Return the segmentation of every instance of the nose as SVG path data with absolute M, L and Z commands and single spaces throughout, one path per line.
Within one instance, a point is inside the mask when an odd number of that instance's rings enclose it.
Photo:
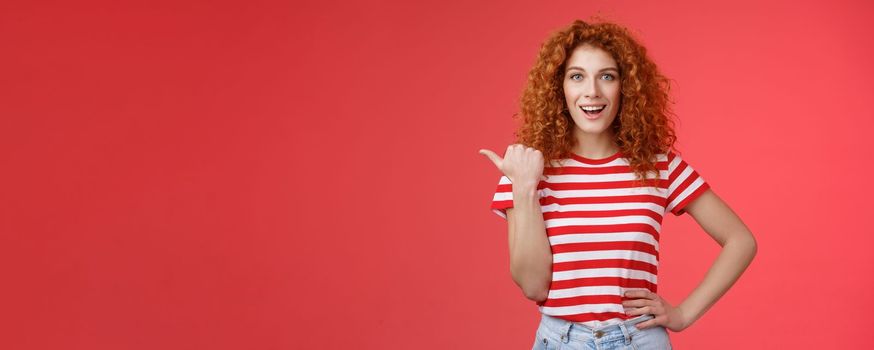
M 589 79 L 589 82 L 586 84 L 584 93 L 585 97 L 590 98 L 596 98 L 600 97 L 600 88 L 597 81 L 593 79 Z
M 586 85 L 586 89 L 585 93 L 586 97 L 591 98 L 596 98 L 601 97 L 601 88 L 602 87 L 598 86 L 598 82 L 594 79 L 589 79 L 589 83 L 587 84 Z

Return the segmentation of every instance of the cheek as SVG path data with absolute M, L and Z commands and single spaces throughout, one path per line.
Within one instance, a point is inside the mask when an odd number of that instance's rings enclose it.
M 610 92 L 611 96 L 614 101 L 619 101 L 621 97 L 621 88 L 620 84 L 614 84 L 616 85 L 610 87 Z
M 576 99 L 573 94 L 572 91 L 564 90 L 564 94 L 565 100 L 568 105 L 569 106 L 574 105 Z
M 564 88 L 563 89 L 564 95 L 566 99 L 572 103 L 575 103 L 580 97 L 581 99 L 581 92 L 579 87 L 572 86 L 568 86 Z

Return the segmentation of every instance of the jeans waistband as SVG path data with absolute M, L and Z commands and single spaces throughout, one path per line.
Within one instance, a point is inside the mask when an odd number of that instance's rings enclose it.
M 568 334 L 572 330 L 578 332 L 582 332 L 587 334 L 591 334 L 600 331 L 606 333 L 615 330 L 621 329 L 620 324 L 613 324 L 596 327 L 591 327 L 581 323 L 573 322 L 544 314 L 542 314 L 541 323 L 547 328 L 559 334 Z M 645 314 L 643 315 L 639 315 L 635 318 L 621 322 L 625 327 L 649 320 L 654 318 L 654 315 L 650 314 Z

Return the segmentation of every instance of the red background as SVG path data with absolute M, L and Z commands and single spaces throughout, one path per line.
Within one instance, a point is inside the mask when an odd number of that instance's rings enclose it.
M 702 2 L 444 2 L 92 1 L 68 2 L 8 1 L 0 5 L 0 273 L 0 349 L 474 349 L 527 349 L 532 345 L 539 314 L 509 277 L 506 224 L 488 209 L 500 172 L 476 150 L 486 147 L 501 153 L 511 141 L 518 98 L 539 46 L 552 31 L 599 12 L 635 30 L 663 71 L 674 80 L 680 151 L 713 188 L 740 215 L 759 240 L 758 256 L 739 282 L 691 328 L 671 335 L 676 349 L 856 348 L 868 343 L 874 281 L 873 235 L 865 220 L 871 212 L 872 84 L 872 5 L 865 1 Z M 720 249 L 688 216 L 666 218 L 661 245 L 660 294 L 676 305 L 697 285 Z

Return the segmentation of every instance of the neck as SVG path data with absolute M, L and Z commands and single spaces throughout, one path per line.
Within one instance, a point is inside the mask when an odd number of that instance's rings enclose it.
M 585 134 L 577 130 L 576 136 L 577 142 L 573 149 L 573 152 L 585 158 L 598 159 L 605 158 L 613 155 L 620 150 L 615 141 L 615 138 L 609 130 L 598 134 Z

